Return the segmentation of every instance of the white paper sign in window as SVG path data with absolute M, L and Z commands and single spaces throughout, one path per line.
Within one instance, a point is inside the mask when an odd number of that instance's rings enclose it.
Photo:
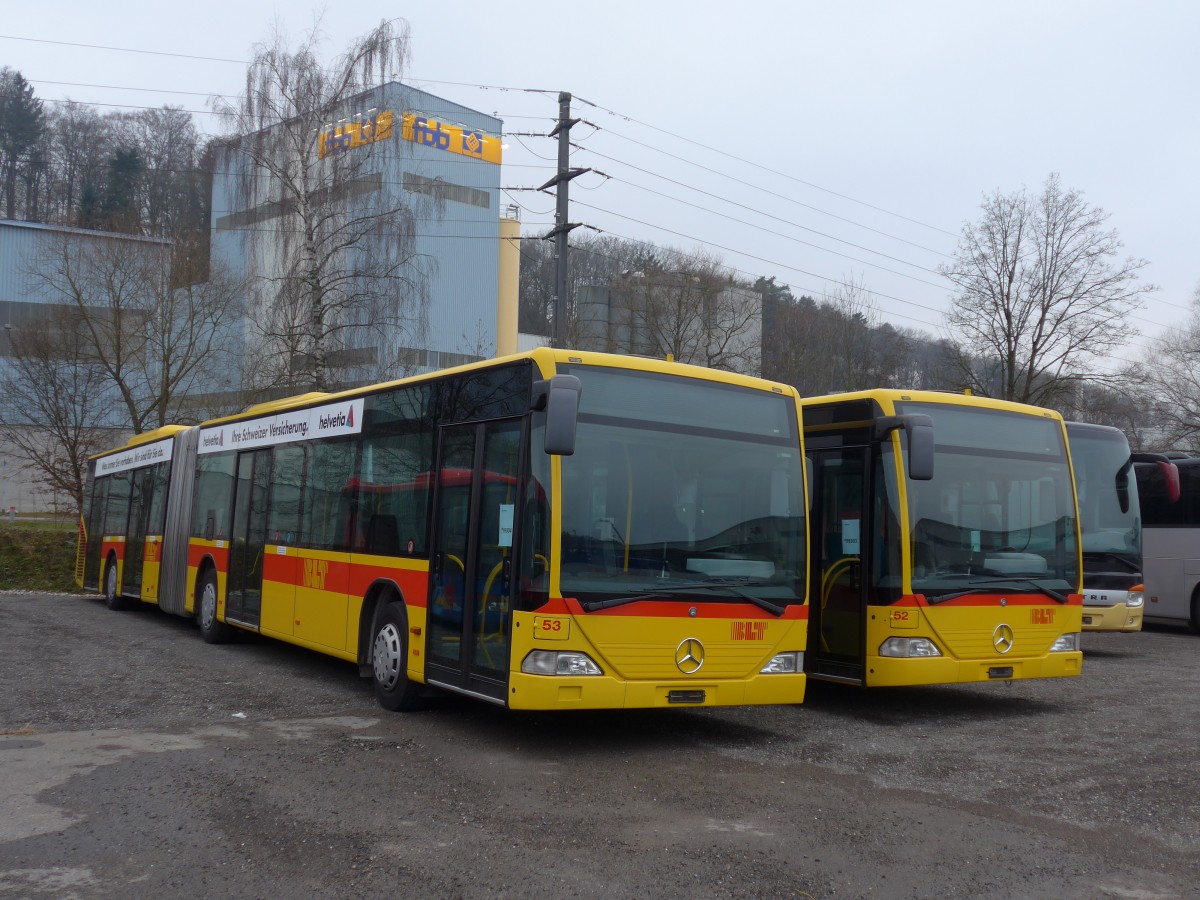
M 514 504 L 500 504 L 499 511 L 499 523 L 498 546 L 511 548 L 513 544 Z
M 841 523 L 842 537 L 842 552 L 844 556 L 857 556 L 860 552 L 860 519 L 843 519 Z

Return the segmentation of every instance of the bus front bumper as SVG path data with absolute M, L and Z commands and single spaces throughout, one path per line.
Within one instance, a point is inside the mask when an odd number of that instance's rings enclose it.
M 799 704 L 804 700 L 807 678 L 805 673 L 760 675 L 741 680 L 706 680 L 702 678 L 624 681 L 604 676 L 541 676 L 509 671 L 508 708 L 530 710 L 669 708 L 785 704 Z
M 867 658 L 865 686 L 910 686 L 1024 680 L 1030 679 L 1077 676 L 1081 674 L 1083 653 L 1079 651 L 1047 653 L 1042 657 L 1008 658 L 1001 656 L 979 659 L 961 660 L 947 657 L 927 658 L 889 658 L 874 656 Z
M 1142 630 L 1144 606 L 1130 608 L 1124 603 L 1119 603 L 1112 606 L 1084 606 L 1082 613 L 1082 631 L 1137 632 Z

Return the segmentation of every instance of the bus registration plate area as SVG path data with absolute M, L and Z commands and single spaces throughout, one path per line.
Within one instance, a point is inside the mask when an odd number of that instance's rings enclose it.
M 569 639 L 571 619 L 567 617 L 534 616 L 534 640 L 541 640 L 565 641 Z

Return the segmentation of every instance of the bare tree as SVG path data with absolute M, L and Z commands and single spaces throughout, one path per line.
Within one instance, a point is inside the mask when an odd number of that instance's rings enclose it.
M 790 294 L 772 297 L 764 331 L 764 352 L 769 360 L 766 376 L 793 384 L 805 396 L 881 387 L 934 388 L 949 387 L 939 364 L 937 346 L 930 337 L 910 329 L 898 329 L 883 321 L 877 305 L 861 276 L 850 275 L 830 286 L 820 303 L 810 297 L 793 298 Z
M 670 355 L 677 361 L 757 375 L 761 367 L 762 293 L 735 281 L 718 256 L 701 252 L 692 255 L 667 250 L 659 259 L 642 258 L 638 268 L 611 280 L 611 303 L 619 325 L 613 349 L 662 356 Z
M 63 225 L 78 225 L 78 210 L 85 187 L 98 192 L 107 159 L 112 156 L 114 116 L 101 116 L 90 106 L 68 102 L 52 111 L 47 132 L 51 168 L 44 207 L 48 222 Z
M 940 273 L 954 284 L 956 292 L 948 323 L 958 345 L 961 370 L 968 385 L 983 395 L 1047 406 L 1078 380 L 1095 377 L 1092 361 L 1126 344 L 1131 332 L 1127 318 L 1152 286 L 1139 284 L 1136 277 L 1147 262 L 1137 259 L 1115 260 L 1122 245 L 1115 230 L 1106 230 L 1107 213 L 1088 204 L 1079 191 L 1064 191 L 1056 174 L 1050 174 L 1040 195 L 994 193 L 982 202 L 979 222 L 965 224 L 953 262 L 939 267 Z
M 354 336 L 368 334 L 377 338 L 381 368 L 397 361 L 387 357 L 396 333 L 423 333 L 428 309 L 428 263 L 416 251 L 416 194 L 386 189 L 379 160 L 385 153 L 399 153 L 398 141 L 379 141 L 380 132 L 401 124 L 364 114 L 379 106 L 383 86 L 406 66 L 408 26 L 399 20 L 381 23 L 328 68 L 319 63 L 315 31 L 292 51 L 280 36 L 257 50 L 248 71 L 245 92 L 237 104 L 217 103 L 217 111 L 225 116 L 230 132 L 221 166 L 238 173 L 231 202 L 236 211 L 216 228 L 240 231 L 247 243 L 248 274 L 261 292 L 252 298 L 263 358 L 282 361 L 272 378 L 291 387 L 329 388 L 338 353 L 349 354 Z
M 88 457 L 109 447 L 118 405 L 106 371 L 91 358 L 89 333 L 69 306 L 47 307 L 42 319 L 5 330 L 7 359 L 0 359 L 0 424 L 10 445 L 16 449 L 24 468 L 32 472 L 34 480 L 54 495 L 70 497 L 77 511 L 81 511 Z
M 59 305 L 71 310 L 73 332 L 80 346 L 75 356 L 102 370 L 124 413 L 122 423 L 137 433 L 184 418 L 190 395 L 210 393 L 221 387 L 236 388 L 222 376 L 231 369 L 229 329 L 241 312 L 242 285 L 235 279 L 213 270 L 206 282 L 178 284 L 172 265 L 182 265 L 169 243 L 157 240 L 104 236 L 83 240 L 71 234 L 53 239 L 29 267 L 27 276 Z
M 583 235 L 571 244 L 567 291 L 565 341 L 569 346 L 579 339 L 578 306 L 580 296 L 597 287 L 606 287 L 612 279 L 622 273 L 640 268 L 640 260 L 649 259 L 655 248 L 646 243 L 604 235 L 596 236 Z M 546 335 L 551 334 L 556 286 L 556 249 L 553 242 L 531 235 L 524 238 L 521 245 L 519 319 L 520 330 L 527 333 Z
M 1169 330 L 1153 344 L 1153 365 L 1138 366 L 1131 374 L 1129 382 L 1143 386 L 1154 400 L 1146 405 L 1152 409 L 1153 422 L 1161 433 L 1157 446 L 1148 449 L 1181 449 L 1200 453 L 1200 286 L 1193 294 L 1191 316 L 1182 327 Z
M 878 306 L 862 277 L 851 273 L 830 288 L 826 295 L 827 312 L 822 343 L 829 371 L 838 390 L 849 391 L 891 386 L 893 376 L 907 350 L 904 340 L 896 331 L 882 332 L 882 321 Z

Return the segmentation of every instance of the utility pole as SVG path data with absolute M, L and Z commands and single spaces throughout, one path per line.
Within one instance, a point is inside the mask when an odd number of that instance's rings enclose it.
M 555 227 L 543 238 L 548 240 L 553 237 L 556 243 L 556 285 L 554 301 L 554 319 L 552 333 L 552 345 L 557 348 L 562 347 L 565 336 L 564 322 L 568 284 L 569 232 L 580 225 L 568 222 L 569 212 L 569 181 L 589 169 L 570 169 L 569 164 L 570 141 L 569 137 L 572 126 L 581 120 L 570 118 L 570 111 L 572 95 L 568 92 L 559 92 L 559 121 L 550 136 L 558 135 L 558 166 L 556 176 L 542 186 L 541 191 L 555 185 L 556 199 Z

